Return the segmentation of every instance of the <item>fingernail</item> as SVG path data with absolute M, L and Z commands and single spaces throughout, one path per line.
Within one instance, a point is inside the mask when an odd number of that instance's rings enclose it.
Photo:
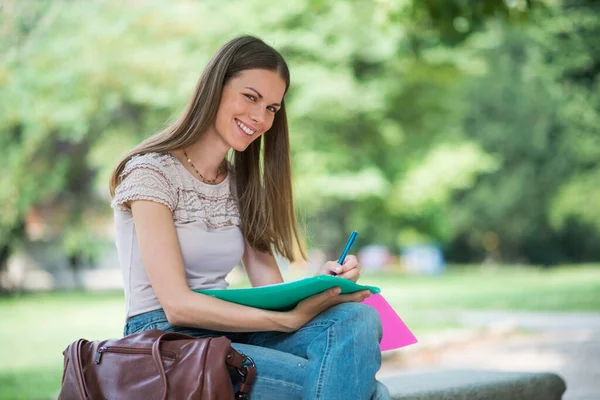
M 337 266 L 336 268 L 335 266 L 335 270 L 338 274 L 341 270 L 341 266 Z

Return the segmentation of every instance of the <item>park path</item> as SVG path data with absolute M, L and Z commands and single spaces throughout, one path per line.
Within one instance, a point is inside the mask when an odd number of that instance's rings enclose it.
M 491 312 L 469 311 L 456 313 L 453 318 L 461 324 L 469 328 L 460 335 L 455 335 L 443 344 L 433 336 L 426 338 L 419 343 L 404 350 L 400 348 L 394 356 L 388 356 L 381 371 L 381 378 L 393 376 L 394 374 L 422 369 L 442 368 L 455 369 L 478 369 L 508 371 L 556 372 L 566 381 L 567 389 L 563 400 L 600 400 L 600 313 L 553 313 L 489 311 Z M 482 332 L 483 327 L 492 327 Z M 475 334 L 467 332 L 481 332 Z

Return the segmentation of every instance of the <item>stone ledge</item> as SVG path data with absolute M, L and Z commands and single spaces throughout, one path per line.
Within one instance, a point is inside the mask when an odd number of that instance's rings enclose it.
M 508 400 L 560 400 L 566 389 L 566 385 L 563 379 L 556 374 L 544 372 L 513 372 L 469 370 L 426 370 L 424 371 L 415 371 L 401 372 L 380 379 L 389 389 L 393 400 Z

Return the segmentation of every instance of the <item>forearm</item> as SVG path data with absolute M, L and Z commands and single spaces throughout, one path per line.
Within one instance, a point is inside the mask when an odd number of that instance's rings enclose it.
M 252 248 L 248 242 L 246 242 L 245 252 L 242 260 L 247 274 L 253 287 L 265 286 L 280 283 L 284 281 L 274 256 L 268 253 L 258 251 Z
M 257 287 L 271 285 L 285 282 L 284 281 L 283 277 L 276 264 L 274 267 L 267 268 L 263 268 L 260 274 L 256 273 L 256 270 L 252 271 L 255 273 L 248 272 L 248 275 L 251 282 L 252 287 Z
M 255 308 L 225 301 L 209 296 L 189 291 L 190 292 L 180 296 L 169 304 L 162 304 L 171 325 L 183 326 L 227 332 L 246 332 L 273 331 L 290 332 L 294 330 L 292 321 L 289 313 L 272 311 Z
M 234 304 L 194 292 L 190 289 L 185 278 L 186 274 L 178 237 L 173 221 L 172 213 L 167 206 L 149 201 L 134 201 L 131 205 L 140 251 L 145 268 L 153 289 L 171 325 L 187 326 L 222 331 L 236 332 L 249 331 L 291 331 L 294 321 L 291 313 L 273 312 Z

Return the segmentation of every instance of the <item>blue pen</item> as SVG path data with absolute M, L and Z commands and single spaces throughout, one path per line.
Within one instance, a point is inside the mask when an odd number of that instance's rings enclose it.
M 353 246 L 358 236 L 358 234 L 356 231 L 352 231 L 347 242 L 343 251 L 338 261 L 338 264 L 342 265 L 344 261 L 347 254 Z M 337 275 L 335 272 L 331 272 L 334 276 Z

